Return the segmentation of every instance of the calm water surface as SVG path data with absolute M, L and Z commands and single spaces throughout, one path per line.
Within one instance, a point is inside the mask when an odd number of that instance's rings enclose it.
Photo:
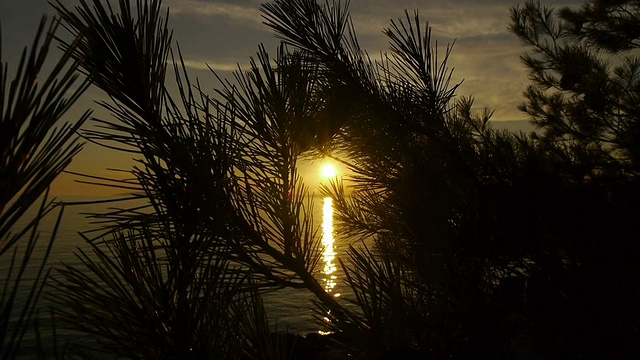
M 304 334 L 315 332 L 323 332 L 323 328 L 314 318 L 313 304 L 314 296 L 304 289 L 282 289 L 275 292 L 266 294 L 264 300 L 270 318 L 273 322 L 277 321 L 278 330 L 286 330 L 290 332 Z M 338 258 L 345 255 L 348 247 L 344 242 L 336 241 L 337 237 L 333 225 L 333 206 L 331 198 L 324 198 L 320 203 L 316 202 L 314 212 L 314 222 L 322 218 L 321 229 L 323 250 L 322 261 L 319 265 L 318 278 L 324 286 L 325 290 L 337 297 L 341 297 L 348 288 L 344 283 L 344 274 L 338 263 Z
M 265 294 L 264 301 L 270 321 L 279 330 L 303 334 L 322 331 L 323 327 L 314 318 L 313 304 L 314 296 L 305 290 L 297 289 L 284 289 Z M 344 276 L 338 264 L 337 259 L 345 254 L 347 245 L 336 240 L 337 237 L 333 226 L 333 205 L 330 198 L 324 198 L 314 203 L 313 213 L 316 224 L 321 220 L 321 228 L 323 251 L 321 263 L 318 269 L 318 278 L 324 286 L 326 291 L 339 298 L 348 288 L 343 284 Z M 67 264 L 81 267 L 80 261 L 75 257 L 74 253 L 78 247 L 87 249 L 83 239 L 79 236 L 78 232 L 94 229 L 98 226 L 86 217 L 87 213 L 99 213 L 117 205 L 109 203 L 105 204 L 70 206 L 65 208 L 61 226 L 49 259 L 49 264 L 55 267 L 63 262 Z M 43 259 L 46 240 L 51 234 L 56 217 L 50 215 L 42 223 L 40 232 L 42 238 L 41 245 L 36 250 L 32 258 L 31 264 L 36 264 Z M 0 285 L 4 285 L 9 268 L 6 254 L 0 261 Z M 32 283 L 36 273 L 36 267 L 32 266 L 27 270 L 25 285 Z M 25 340 L 26 344 L 34 340 L 28 332 Z M 21 301 L 26 297 L 27 293 L 23 291 L 17 301 Z M 41 299 L 40 305 L 46 308 L 47 302 Z

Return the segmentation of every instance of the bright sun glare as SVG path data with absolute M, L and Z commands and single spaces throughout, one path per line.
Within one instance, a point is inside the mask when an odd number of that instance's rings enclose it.
M 322 167 L 321 171 L 323 178 L 328 179 L 335 177 L 337 173 L 335 166 L 331 164 L 326 164 Z

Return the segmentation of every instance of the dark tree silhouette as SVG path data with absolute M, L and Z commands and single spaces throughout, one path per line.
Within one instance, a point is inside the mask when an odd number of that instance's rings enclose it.
M 522 275 L 529 267 L 525 257 L 539 240 L 534 231 L 518 244 L 516 238 L 528 224 L 529 214 L 509 209 L 519 195 L 529 189 L 526 168 L 539 155 L 533 143 L 524 136 L 493 130 L 489 123 L 490 111 L 474 115 L 471 98 L 452 101 L 457 85 L 451 84 L 446 62 L 450 47 L 441 59 L 430 43 L 430 29 L 422 25 L 417 15 L 393 21 L 385 32 L 390 39 L 391 51 L 380 61 L 372 60 L 360 49 L 346 9 L 336 2 L 319 5 L 314 1 L 276 1 L 263 5 L 267 24 L 290 46 L 307 54 L 321 66 L 328 83 L 347 89 L 350 96 L 336 101 L 350 103 L 345 112 L 334 114 L 342 126 L 328 147 L 354 174 L 348 181 L 352 191 L 348 193 L 341 182 L 324 189 L 334 198 L 340 222 L 338 233 L 353 241 L 366 241 L 367 247 L 354 246 L 344 266 L 359 309 L 359 348 L 366 357 L 417 356 L 505 357 L 508 353 L 506 321 L 493 298 L 496 283 L 503 279 Z M 337 316 L 334 320 L 336 333 L 347 333 Z
M 640 127 L 638 107 L 640 62 L 631 50 L 637 47 L 639 29 L 637 1 L 591 1 L 577 9 L 563 8 L 558 12 L 537 2 L 530 1 L 512 9 L 511 29 L 523 42 L 530 51 L 521 57 L 528 70 L 532 84 L 525 93 L 527 101 L 520 107 L 540 129 L 537 148 L 544 152 L 547 164 L 555 164 L 554 172 L 561 180 L 555 191 L 539 194 L 550 200 L 541 210 L 554 215 L 547 219 L 544 237 L 547 259 L 529 280 L 530 316 L 538 316 L 537 326 L 549 330 L 548 339 L 553 338 L 558 352 L 566 351 L 565 356 L 576 357 L 602 356 L 623 357 L 638 353 L 637 341 L 640 312 L 631 304 L 639 302 L 637 286 L 639 280 L 638 263 L 640 252 L 636 239 L 640 230 L 637 225 L 640 183 L 638 177 Z
M 588 44 L 614 53 L 638 48 L 640 44 L 640 30 L 638 16 L 640 5 L 637 1 L 623 0 L 612 1 L 608 0 L 591 0 L 578 9 L 573 9 L 566 7 L 560 9 L 558 15 L 564 21 L 568 31 L 574 38 L 586 40 Z
M 55 299 L 69 324 L 100 339 L 102 349 L 133 358 L 167 356 L 185 358 L 258 356 L 266 349 L 281 357 L 269 335 L 258 293 L 283 287 L 304 288 L 316 295 L 319 315 L 329 317 L 335 340 L 355 358 L 514 358 L 523 354 L 571 358 L 632 354 L 638 333 L 638 246 L 635 242 L 638 192 L 635 132 L 635 61 L 631 57 L 609 72 L 605 56 L 577 34 L 574 23 L 558 21 L 554 12 L 532 2 L 513 9 L 513 29 L 535 52 L 523 57 L 533 81 L 523 108 L 544 131 L 537 136 L 492 129 L 489 110 L 476 114 L 472 99 L 457 99 L 447 64 L 450 46 L 442 54 L 431 46 L 430 28 L 408 13 L 385 30 L 391 51 L 375 61 L 360 48 L 346 5 L 335 0 L 320 5 L 314 0 L 274 0 L 261 6 L 265 22 L 283 42 L 274 62 L 262 46 L 247 71 L 237 71 L 233 81 L 222 80 L 217 99 L 207 95 L 189 78 L 179 56 L 172 56 L 167 19 L 162 17 L 161 1 L 120 1 L 116 11 L 99 0 L 82 1 L 74 10 L 55 2 L 67 29 L 83 38 L 73 52 L 90 81 L 111 96 L 103 105 L 114 119 L 97 121 L 102 128 L 85 132 L 88 140 L 134 153 L 138 164 L 130 171 L 135 180 L 114 183 L 147 204 L 100 215 L 105 220 L 114 222 L 107 235 L 88 240 L 94 254 L 79 252 L 88 270 L 66 266 L 56 284 L 61 293 Z M 347 165 L 351 175 L 324 188 L 337 207 L 340 234 L 353 244 L 343 266 L 353 293 L 348 306 L 326 293 L 314 276 L 319 255 L 319 237 L 310 215 L 312 203 L 295 167 L 301 156 L 330 155 Z M 166 84 L 168 62 L 173 62 L 179 95 L 169 94 Z M 585 16 L 566 10 L 564 18 Z
M 56 178 L 69 164 L 82 147 L 75 133 L 89 116 L 87 111 L 74 122 L 62 121 L 66 113 L 88 86 L 88 82 L 78 82 L 77 65 L 71 58 L 75 43 L 70 46 L 53 65 L 49 72 L 44 71 L 59 23 L 58 18 L 49 22 L 43 17 L 37 30 L 31 49 L 24 48 L 13 79 L 9 72 L 9 64 L 3 61 L 0 65 L 0 260 L 7 273 L 3 273 L 0 282 L 0 358 L 9 360 L 21 352 L 20 344 L 34 317 L 37 303 L 50 270 L 47 259 L 55 238 L 62 215 L 61 209 L 49 240 L 43 246 L 41 238 L 41 220 L 54 210 L 54 201 L 48 197 L 49 187 Z M 31 258 L 35 250 L 44 246 L 42 260 Z M 0 58 L 2 57 L 0 35 Z
M 521 107 L 543 131 L 543 140 L 557 142 L 561 140 L 584 165 L 583 176 L 592 176 L 594 172 L 621 171 L 628 175 L 638 176 L 640 150 L 637 139 L 640 135 L 640 124 L 638 116 L 638 75 L 640 63 L 632 50 L 638 47 L 639 11 L 636 1 L 591 1 L 579 9 L 562 8 L 557 15 L 553 9 L 534 2 L 529 2 L 512 10 L 512 22 L 511 29 L 531 51 L 522 57 L 534 84 L 526 91 L 527 103 Z
M 135 192 L 131 196 L 144 204 L 100 215 L 103 220 L 112 222 L 105 236 L 87 239 L 92 251 L 78 251 L 84 267 L 67 266 L 61 269 L 53 298 L 69 327 L 97 336 L 100 350 L 133 358 L 185 358 L 258 356 L 273 349 L 258 292 L 286 287 L 307 288 L 338 315 L 344 310 L 314 277 L 320 253 L 320 238 L 310 216 L 313 204 L 295 168 L 302 148 L 316 141 L 301 124 L 318 111 L 320 98 L 312 93 L 318 78 L 305 58 L 280 52 L 275 67 L 265 49 L 260 49 L 248 73 L 237 72 L 237 87 L 225 82 L 219 91 L 223 101 L 207 96 L 188 76 L 179 56 L 174 57 L 170 48 L 171 35 L 159 1 L 121 1 L 113 9 L 102 1 L 82 1 L 72 9 L 57 1 L 55 6 L 71 34 L 83 36 L 74 53 L 90 81 L 110 96 L 110 101 L 100 104 L 112 113 L 113 119 L 96 119 L 98 129 L 84 132 L 88 140 L 133 153 L 137 160 L 131 182 L 111 182 L 114 186 Z M 179 94 L 170 94 L 166 87 L 168 61 L 172 60 Z

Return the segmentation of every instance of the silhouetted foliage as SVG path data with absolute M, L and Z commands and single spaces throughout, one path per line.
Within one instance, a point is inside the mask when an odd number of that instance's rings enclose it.
M 562 8 L 559 12 L 530 0 L 522 6 L 513 8 L 511 29 L 531 51 L 521 57 L 533 83 L 525 93 L 527 100 L 521 107 L 541 130 L 537 147 L 544 151 L 546 164 L 555 164 L 553 173 L 558 181 L 547 185 L 548 190 L 539 194 L 544 198 L 535 202 L 545 205 L 539 210 L 553 215 L 545 220 L 546 227 L 541 248 L 546 256 L 537 261 L 536 271 L 528 278 L 527 290 L 529 315 L 539 334 L 555 345 L 557 351 L 569 357 L 610 356 L 630 356 L 639 352 L 637 342 L 640 313 L 634 304 L 640 300 L 638 292 L 640 249 L 636 240 L 640 230 L 637 225 L 639 192 L 639 159 L 638 60 L 631 50 L 637 48 L 639 26 L 637 1 L 590 1 L 578 9 Z
M 0 356 L 4 359 L 14 358 L 19 353 L 22 340 L 34 317 L 37 303 L 49 272 L 47 260 L 61 220 L 62 209 L 59 213 L 50 237 L 45 245 L 40 240 L 41 220 L 54 209 L 54 202 L 48 197 L 49 187 L 56 177 L 68 166 L 72 159 L 82 148 L 75 133 L 89 116 L 88 111 L 74 122 L 59 123 L 71 106 L 89 85 L 85 81 L 78 84 L 76 71 L 77 65 L 70 58 L 74 44 L 65 52 L 48 73 L 43 71 L 59 22 L 56 18 L 47 26 L 47 19 L 43 17 L 36 32 L 31 50 L 25 48 L 21 55 L 14 78 L 10 78 L 9 65 L 3 61 L 0 65 L 0 260 L 8 273 L 2 275 L 2 292 L 0 296 Z M 44 246 L 42 259 L 37 261 L 32 256 L 38 246 Z M 0 40 L 0 59 L 2 54 Z
M 102 350 L 129 357 L 229 358 L 290 355 L 285 341 L 273 344 L 259 293 L 284 287 L 305 288 L 317 296 L 317 315 L 328 318 L 338 346 L 358 358 L 516 358 L 523 355 L 573 358 L 633 354 L 639 317 L 637 224 L 638 204 L 635 58 L 625 55 L 619 65 L 610 65 L 601 44 L 588 37 L 607 17 L 592 15 L 590 8 L 613 9 L 596 2 L 578 11 L 564 10 L 560 21 L 552 10 L 532 2 L 512 10 L 512 29 L 534 52 L 522 57 L 533 81 L 522 107 L 543 132 L 529 135 L 496 130 L 491 126 L 489 109 L 476 114 L 472 98 L 456 98 L 447 62 L 451 46 L 441 53 L 431 46 L 431 28 L 407 12 L 386 29 L 391 51 L 374 61 L 359 46 L 346 4 L 335 1 L 319 4 L 314 0 L 274 0 L 261 6 L 265 22 L 283 42 L 274 60 L 262 46 L 246 71 L 237 71 L 233 80 L 222 79 L 215 98 L 207 95 L 189 79 L 179 53 L 175 57 L 160 1 L 120 1 L 115 11 L 100 0 L 82 1 L 73 9 L 55 2 L 66 28 L 81 39 L 76 48 L 67 44 L 88 79 L 111 98 L 100 104 L 112 113 L 112 120 L 94 119 L 100 128 L 85 131 L 87 140 L 133 153 L 136 158 L 132 181 L 111 182 L 145 204 L 98 215 L 111 224 L 101 236 L 86 238 L 93 252 L 78 251 L 84 267 L 65 266 L 56 282 L 58 310 L 73 328 L 95 335 Z M 302 156 L 329 155 L 344 163 L 351 174 L 322 189 L 334 199 L 342 241 L 352 241 L 348 259 L 342 262 L 353 295 L 339 302 L 314 279 L 321 245 L 311 214 L 312 200 L 296 169 Z M 168 93 L 166 64 L 172 63 L 179 94 Z
M 511 29 L 531 51 L 522 57 L 533 83 L 526 92 L 528 102 L 521 107 L 543 131 L 543 141 L 562 143 L 577 161 L 583 162 L 582 175 L 588 176 L 621 171 L 628 175 L 637 175 L 639 150 L 637 139 L 640 133 L 638 114 L 638 72 L 640 64 L 636 56 L 628 50 L 638 47 L 633 43 L 639 38 L 631 33 L 616 34 L 615 26 L 634 27 L 628 24 L 635 21 L 635 28 L 639 29 L 637 4 L 632 1 L 609 2 L 601 1 L 592 1 L 579 10 L 563 8 L 557 16 L 552 9 L 535 2 L 529 2 L 512 10 L 512 22 Z M 621 47 L 606 37 L 605 33 L 628 44 Z M 582 24 L 576 33 L 577 24 Z
M 533 45 L 535 54 L 523 58 L 535 83 L 527 92 L 529 103 L 522 107 L 546 133 L 530 137 L 492 130 L 488 123 L 490 112 L 472 116 L 470 100 L 451 101 L 455 86 L 449 87 L 444 62 L 439 64 L 429 45 L 428 30 L 423 36 L 418 19 L 394 22 L 386 33 L 391 39 L 391 55 L 375 63 L 361 53 L 346 10 L 338 3 L 319 5 L 312 1 L 275 1 L 263 6 L 267 22 L 288 44 L 316 59 L 331 83 L 350 89 L 352 103 L 332 146 L 355 174 L 350 181 L 354 192 L 347 195 L 340 182 L 325 190 L 332 195 L 344 226 L 337 233 L 374 241 L 372 250 L 353 250 L 345 270 L 363 313 L 363 333 L 371 332 L 365 349 L 375 349 L 369 356 L 412 350 L 423 355 L 508 357 L 534 350 L 526 341 L 538 344 L 538 355 L 577 356 L 633 353 L 639 312 L 629 305 L 636 301 L 638 247 L 633 239 L 637 234 L 637 189 L 634 133 L 636 128 L 633 56 L 609 73 L 604 58 L 555 26 L 553 12 L 532 3 L 514 11 L 514 32 Z M 560 91 L 573 91 L 574 97 L 564 97 Z
M 123 0 L 115 11 L 100 1 L 84 2 L 72 10 L 57 2 L 56 7 L 71 34 L 83 36 L 74 53 L 90 81 L 108 94 L 111 100 L 100 104 L 112 113 L 114 120 L 95 120 L 102 128 L 84 132 L 89 141 L 132 152 L 138 164 L 130 171 L 135 180 L 113 184 L 117 187 L 136 191 L 131 197 L 143 200 L 146 204 L 99 215 L 104 221 L 113 221 L 107 236 L 90 239 L 94 255 L 79 253 L 85 267 L 62 269 L 53 297 L 69 327 L 96 335 L 101 349 L 129 357 L 154 357 L 160 354 L 178 358 L 202 358 L 204 354 L 218 358 L 237 358 L 243 354 L 260 354 L 264 349 L 255 347 L 274 343 L 267 332 L 261 342 L 252 329 L 269 327 L 251 321 L 264 321 L 261 311 L 260 291 L 284 287 L 307 288 L 338 313 L 342 309 L 313 276 L 320 256 L 320 239 L 309 215 L 313 205 L 295 167 L 307 132 L 295 120 L 316 112 L 317 97 L 306 96 L 314 77 L 295 69 L 306 66 L 304 59 L 279 53 L 277 64 L 287 72 L 275 68 L 265 50 L 261 49 L 249 75 L 238 71 L 238 88 L 228 84 L 219 90 L 224 102 L 208 97 L 188 77 L 180 57 L 174 58 L 170 48 L 170 34 L 159 1 L 137 1 L 135 7 Z M 170 95 L 165 86 L 167 61 L 173 61 L 179 96 Z M 103 311 L 117 305 L 117 311 Z
M 492 296 L 497 281 L 527 270 L 524 259 L 530 245 L 513 245 L 514 238 L 526 216 L 517 224 L 503 225 L 514 212 L 505 208 L 512 204 L 513 188 L 525 181 L 524 167 L 537 155 L 534 145 L 523 136 L 493 130 L 488 123 L 491 113 L 473 114 L 471 99 L 451 100 L 458 85 L 450 84 L 446 62 L 450 47 L 441 59 L 431 46 L 429 28 L 422 29 L 418 16 L 395 20 L 385 32 L 390 39 L 391 52 L 380 61 L 370 60 L 359 47 L 347 11 L 338 3 L 318 5 L 313 1 L 275 1 L 263 6 L 267 23 L 291 46 L 317 60 L 329 82 L 349 89 L 350 112 L 335 115 L 343 118 L 343 126 L 329 146 L 354 174 L 348 181 L 353 192 L 347 193 L 342 182 L 324 190 L 333 197 L 341 224 L 337 232 L 355 240 L 369 241 L 369 248 L 351 248 L 349 260 L 344 266 L 358 306 L 362 311 L 359 316 L 361 344 L 357 345 L 366 356 L 383 358 L 401 354 L 408 356 L 467 356 L 504 357 L 508 353 L 505 321 Z M 337 332 L 350 332 L 342 327 L 337 315 L 332 321 Z
M 578 10 L 564 7 L 559 10 L 558 16 L 563 21 L 570 35 L 577 39 L 586 40 L 588 44 L 614 53 L 622 51 L 635 49 L 640 46 L 640 30 L 638 16 L 640 5 L 637 1 L 623 0 L 592 0 L 582 5 Z

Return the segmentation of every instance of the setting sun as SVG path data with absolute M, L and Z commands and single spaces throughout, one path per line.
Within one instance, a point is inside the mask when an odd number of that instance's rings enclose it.
M 322 167 L 321 171 L 322 177 L 326 179 L 329 179 L 335 177 L 337 173 L 336 167 L 334 165 L 330 164 L 326 164 Z

